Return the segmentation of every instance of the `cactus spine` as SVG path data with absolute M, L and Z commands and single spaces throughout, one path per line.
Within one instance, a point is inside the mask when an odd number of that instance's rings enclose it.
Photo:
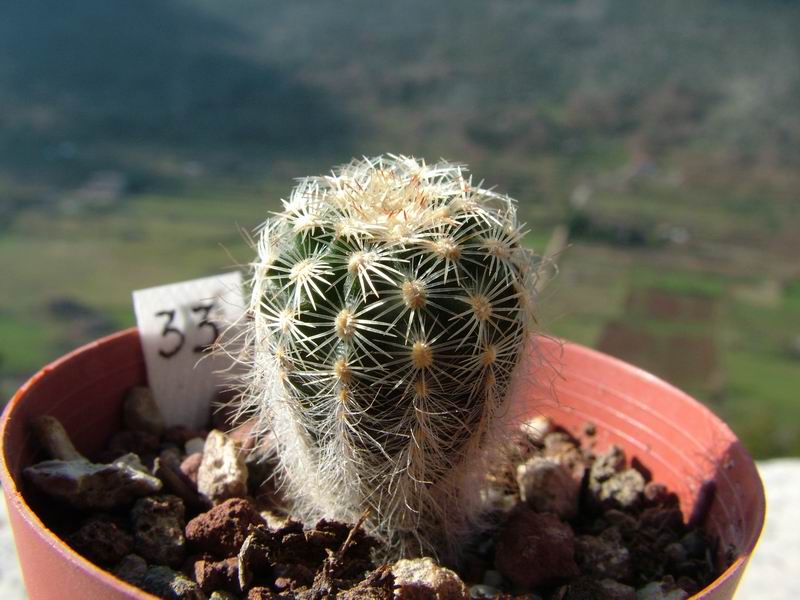
M 260 231 L 252 281 L 251 320 L 248 339 L 250 379 L 241 410 L 256 415 L 260 433 L 274 432 L 283 480 L 298 515 L 307 520 L 325 516 L 354 522 L 368 509 L 367 527 L 387 544 L 391 556 L 432 553 L 445 560 L 457 560 L 458 547 L 477 512 L 477 483 L 469 478 L 490 444 L 492 418 L 505 402 L 510 382 L 531 329 L 534 270 L 531 253 L 521 247 L 514 200 L 472 184 L 463 167 L 443 162 L 429 165 L 409 157 L 391 155 L 354 161 L 326 176 L 301 179 L 280 213 L 269 219 Z

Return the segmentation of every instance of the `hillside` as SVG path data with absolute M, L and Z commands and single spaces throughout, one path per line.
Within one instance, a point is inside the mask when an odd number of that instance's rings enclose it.
M 130 290 L 216 272 L 251 260 L 242 230 L 254 229 L 290 190 L 293 177 L 319 172 L 352 156 L 390 151 L 467 162 L 474 174 L 519 199 L 531 243 L 541 252 L 557 224 L 567 225 L 571 244 L 558 258 L 559 272 L 540 300 L 544 329 L 604 349 L 645 366 L 699 395 L 733 424 L 757 455 L 800 454 L 800 237 L 800 68 L 800 4 L 785 0 L 646 3 L 629 0 L 462 1 L 379 3 L 362 0 L 286 2 L 142 0 L 137 3 L 13 1 L 0 20 L 0 270 L 6 280 L 0 291 L 0 397 L 6 399 L 21 380 L 46 361 L 87 340 L 132 323 Z

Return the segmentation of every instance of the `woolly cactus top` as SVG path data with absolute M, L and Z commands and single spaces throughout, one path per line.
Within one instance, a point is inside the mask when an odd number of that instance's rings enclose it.
M 425 551 L 453 557 L 453 547 L 480 508 L 464 492 L 465 477 L 491 444 L 491 418 L 502 405 L 532 322 L 534 267 L 531 254 L 521 246 L 514 200 L 473 184 L 462 166 L 441 162 L 429 165 L 409 157 L 391 155 L 355 161 L 324 176 L 301 179 L 283 208 L 261 228 L 252 286 L 250 349 L 250 388 L 244 399 L 244 409 L 257 414 L 262 432 L 274 432 L 284 480 L 301 516 L 355 520 L 369 510 L 368 527 L 400 555 Z

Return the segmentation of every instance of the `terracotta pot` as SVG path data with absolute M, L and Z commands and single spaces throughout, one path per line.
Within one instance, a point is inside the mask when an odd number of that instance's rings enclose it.
M 721 548 L 734 548 L 738 559 L 714 582 L 694 598 L 713 599 L 731 598 L 762 528 L 765 509 L 763 488 L 752 460 L 725 424 L 687 395 L 647 373 L 608 356 L 580 346 L 545 340 L 542 344 L 561 374 L 553 382 L 557 401 L 552 401 L 552 391 L 537 392 L 533 385 L 517 408 L 528 415 L 546 413 L 578 436 L 587 420 L 596 424 L 599 450 L 614 442 L 624 446 L 628 454 L 679 495 L 687 517 L 708 511 L 707 529 L 721 540 Z M 3 467 L 0 476 L 28 592 L 31 599 L 110 600 L 153 597 L 122 582 L 84 559 L 48 530 L 28 505 L 20 490 L 22 468 L 40 458 L 27 424 L 35 415 L 52 414 L 61 420 L 80 451 L 90 455 L 102 448 L 110 434 L 121 426 L 121 397 L 131 385 L 145 383 L 146 375 L 137 330 L 129 329 L 80 348 L 42 369 L 16 393 L 4 412 L 1 428 Z

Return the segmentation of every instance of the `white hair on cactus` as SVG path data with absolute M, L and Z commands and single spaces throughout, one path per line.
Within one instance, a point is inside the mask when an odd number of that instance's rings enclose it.
M 250 370 L 240 409 L 256 418 L 255 435 L 274 434 L 282 479 L 296 515 L 307 520 L 323 517 L 354 521 L 368 510 L 365 526 L 384 542 L 388 557 L 431 553 L 455 563 L 464 539 L 480 520 L 480 476 L 494 447 L 492 422 L 505 403 L 525 345 L 531 342 L 536 266 L 531 252 L 523 247 L 513 199 L 473 184 L 464 167 L 442 161 L 431 165 L 411 157 L 387 155 L 355 160 L 325 176 L 300 179 L 283 208 L 259 230 L 246 349 Z

